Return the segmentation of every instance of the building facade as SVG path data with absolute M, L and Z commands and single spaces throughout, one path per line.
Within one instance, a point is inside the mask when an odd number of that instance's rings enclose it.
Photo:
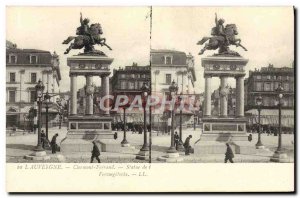
M 269 66 L 263 67 L 259 70 L 249 71 L 249 77 L 245 81 L 245 110 L 248 115 L 250 124 L 254 124 L 257 123 L 257 112 L 256 97 L 261 96 L 263 100 L 262 103 L 261 120 L 262 124 L 278 125 L 278 94 L 276 90 L 281 82 L 283 88 L 282 109 L 282 125 L 284 126 L 294 128 L 294 100 L 295 92 L 294 94 L 295 83 L 294 79 L 295 75 L 294 66 L 290 67 L 285 67 L 277 68 L 270 64 Z
M 59 64 L 59 57 L 55 52 L 52 54 L 48 51 L 32 49 L 19 49 L 14 47 L 6 48 L 6 113 L 7 127 L 15 126 L 25 128 L 26 123 L 28 123 L 28 115 L 30 108 L 33 108 L 36 100 L 36 95 L 35 86 L 40 78 L 45 86 L 44 93 L 48 92 L 52 96 L 49 110 L 50 120 L 56 119 L 58 111 L 57 108 L 56 101 L 59 97 L 59 83 L 61 79 Z M 43 114 L 46 109 L 43 108 Z
M 161 98 L 165 98 L 169 96 L 169 87 L 172 81 L 174 80 L 178 86 L 178 94 L 182 94 L 188 97 L 194 97 L 196 101 L 195 88 L 194 90 L 196 78 L 194 64 L 194 57 L 190 54 L 187 55 L 185 52 L 173 50 L 161 49 L 151 49 L 151 76 L 152 78 L 151 83 L 152 91 L 152 95 L 156 95 Z M 152 123 L 152 127 L 156 130 L 160 131 L 167 128 L 165 125 L 167 124 L 168 114 L 165 112 L 157 111 L 161 107 L 157 107 L 153 113 Z M 196 111 L 183 110 L 183 125 L 184 127 L 194 122 L 195 118 Z M 176 116 L 178 117 L 180 111 L 176 111 Z M 186 103 L 185 106 L 190 104 Z
M 150 66 L 138 66 L 136 62 L 131 66 L 125 66 L 124 68 L 114 69 L 113 71 L 113 75 L 110 80 L 111 86 L 111 93 L 115 98 L 119 95 L 124 95 L 128 96 L 129 100 L 133 100 L 137 95 L 140 96 L 141 94 L 141 88 L 145 82 L 150 88 L 151 77 Z M 143 111 L 137 108 L 134 108 L 130 111 L 126 111 L 126 121 L 131 128 L 134 125 L 139 124 L 143 122 Z M 123 111 L 113 112 L 110 114 L 114 116 L 114 123 L 123 123 Z

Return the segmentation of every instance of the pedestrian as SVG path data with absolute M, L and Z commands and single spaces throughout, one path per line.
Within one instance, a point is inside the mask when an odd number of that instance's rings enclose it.
M 230 143 L 226 143 L 227 148 L 226 151 L 225 156 L 225 160 L 224 160 L 226 164 L 228 160 L 232 163 L 235 163 L 233 161 L 234 155 L 232 150 L 229 144 Z
M 191 137 L 192 139 L 192 135 L 189 135 L 186 139 L 183 145 L 185 149 L 185 155 L 190 155 L 191 150 L 190 141 Z
M 248 139 L 249 142 L 253 141 L 252 140 L 252 134 L 249 134 Z
M 179 136 L 175 130 L 174 139 L 176 150 L 178 150 L 178 146 L 179 140 L 180 139 Z
M 93 163 L 94 158 L 97 158 L 95 159 L 99 162 L 97 163 L 101 163 L 99 158 L 100 154 L 100 151 L 95 141 L 91 142 L 93 143 L 93 147 L 92 151 L 91 162 L 89 163 Z
M 58 136 L 58 133 L 56 133 L 52 138 L 51 142 L 50 142 L 52 150 L 52 154 L 55 154 L 57 149 L 57 145 L 56 140 Z
M 41 138 L 42 146 L 45 150 L 45 147 L 46 135 L 43 129 L 41 132 Z

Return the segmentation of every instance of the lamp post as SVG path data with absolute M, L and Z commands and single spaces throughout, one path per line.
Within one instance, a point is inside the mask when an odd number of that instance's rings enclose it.
M 47 156 L 45 151 L 42 146 L 41 137 L 41 129 L 42 119 L 41 114 L 42 102 L 42 98 L 43 94 L 44 86 L 41 80 L 39 80 L 37 85 L 35 86 L 37 98 L 38 100 L 38 140 L 37 145 L 34 150 L 34 153 L 24 156 L 25 159 L 34 160 L 46 160 L 50 159 L 50 156 Z
M 124 105 L 123 108 L 123 121 L 124 125 L 123 130 L 123 139 L 121 143 L 121 146 L 124 147 L 129 147 L 130 145 L 126 138 L 126 105 Z
M 281 125 L 281 113 L 282 101 L 283 95 L 282 93 L 284 90 L 281 84 L 281 82 L 276 90 L 276 91 L 278 95 L 278 108 L 279 112 L 278 116 L 278 129 L 279 127 L 278 136 L 278 145 L 277 150 L 276 150 L 271 158 L 271 161 L 276 162 L 289 162 L 287 154 L 282 150 L 282 141 L 281 130 L 282 132 Z
M 41 80 L 39 80 L 37 85 L 35 87 L 38 100 L 38 141 L 37 145 L 35 149 L 35 151 L 42 151 L 44 150 L 42 146 L 41 139 L 41 132 L 42 116 L 41 112 L 42 106 L 42 98 L 43 94 L 44 86 Z
M 175 96 L 178 90 L 178 86 L 176 84 L 174 80 L 173 80 L 169 88 L 170 95 L 172 100 L 171 117 L 171 144 L 168 150 L 167 149 L 167 154 L 166 156 L 158 157 L 159 162 L 160 161 L 169 162 L 178 162 L 183 160 L 183 158 L 180 158 L 178 153 L 175 147 L 174 132 L 174 102 Z
M 146 111 L 147 98 L 149 91 L 149 87 L 146 82 L 144 82 L 142 88 L 141 86 L 141 91 L 142 101 L 144 117 L 144 141 L 143 145 L 138 154 L 136 157 L 138 159 L 140 159 L 145 160 L 149 158 L 149 145 L 147 141 L 147 128 Z
M 264 147 L 264 146 L 261 141 L 261 121 L 260 117 L 261 113 L 262 102 L 263 100 L 261 96 L 258 96 L 256 99 L 256 103 L 258 111 L 258 140 L 256 144 L 256 148 L 259 149 L 263 149 Z
M 46 139 L 49 140 L 48 133 L 48 111 L 49 107 L 50 99 L 51 98 L 48 92 L 49 91 L 47 91 L 44 97 L 44 100 L 46 104 L 46 108 L 45 106 L 46 110 Z
M 181 103 L 183 98 L 182 93 L 181 93 L 178 98 L 178 99 L 180 106 L 180 121 L 179 132 L 179 136 L 178 149 L 177 147 L 178 151 L 184 151 L 184 148 L 182 138 L 182 112 Z

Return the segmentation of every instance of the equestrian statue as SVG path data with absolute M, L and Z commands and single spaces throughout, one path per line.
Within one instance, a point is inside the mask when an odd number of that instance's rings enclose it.
M 198 45 L 202 45 L 206 43 L 204 47 L 199 53 L 199 55 L 201 55 L 207 50 L 214 50 L 219 49 L 218 54 L 215 55 L 237 56 L 241 56 L 236 52 L 231 50 L 229 48 L 230 45 L 235 45 L 236 47 L 240 47 L 247 51 L 247 50 L 241 43 L 241 39 L 237 38 L 235 38 L 235 35 L 239 35 L 238 34 L 237 28 L 235 24 L 227 24 L 224 28 L 224 24 L 225 20 L 223 19 L 219 19 L 217 18 L 217 14 L 215 14 L 215 22 L 216 26 L 212 28 L 211 33 L 212 37 L 204 37 L 196 44 Z
M 87 18 L 83 19 L 82 17 L 82 13 L 80 13 L 80 22 L 81 26 L 78 27 L 76 33 L 77 36 L 69 36 L 65 41 L 64 39 L 63 44 L 69 44 L 73 39 L 74 41 L 66 50 L 63 54 L 68 54 L 70 50 L 75 49 L 80 49 L 84 48 L 84 53 L 82 54 L 96 54 L 105 55 L 103 52 L 95 49 L 94 46 L 96 44 L 103 46 L 105 46 L 109 49 L 112 50 L 110 46 L 106 44 L 106 39 L 104 38 L 100 38 L 103 33 L 102 29 L 101 24 L 97 23 L 89 25 L 90 20 Z

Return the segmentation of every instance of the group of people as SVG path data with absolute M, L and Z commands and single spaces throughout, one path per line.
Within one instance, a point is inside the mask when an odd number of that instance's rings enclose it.
M 46 146 L 50 146 L 51 148 L 52 154 L 54 154 L 59 150 L 59 146 L 57 144 L 56 140 L 58 136 L 58 133 L 54 134 L 50 142 L 49 141 L 47 138 L 45 133 L 43 129 L 41 132 L 41 140 L 42 146 L 45 150 Z
M 185 155 L 191 155 L 189 154 L 194 153 L 193 150 L 193 149 L 190 143 L 190 139 L 192 138 L 192 135 L 189 135 L 186 139 L 184 143 L 183 144 L 185 151 Z M 176 150 L 178 150 L 178 146 L 180 142 L 180 137 L 177 132 L 175 132 L 174 137 L 175 146 Z

